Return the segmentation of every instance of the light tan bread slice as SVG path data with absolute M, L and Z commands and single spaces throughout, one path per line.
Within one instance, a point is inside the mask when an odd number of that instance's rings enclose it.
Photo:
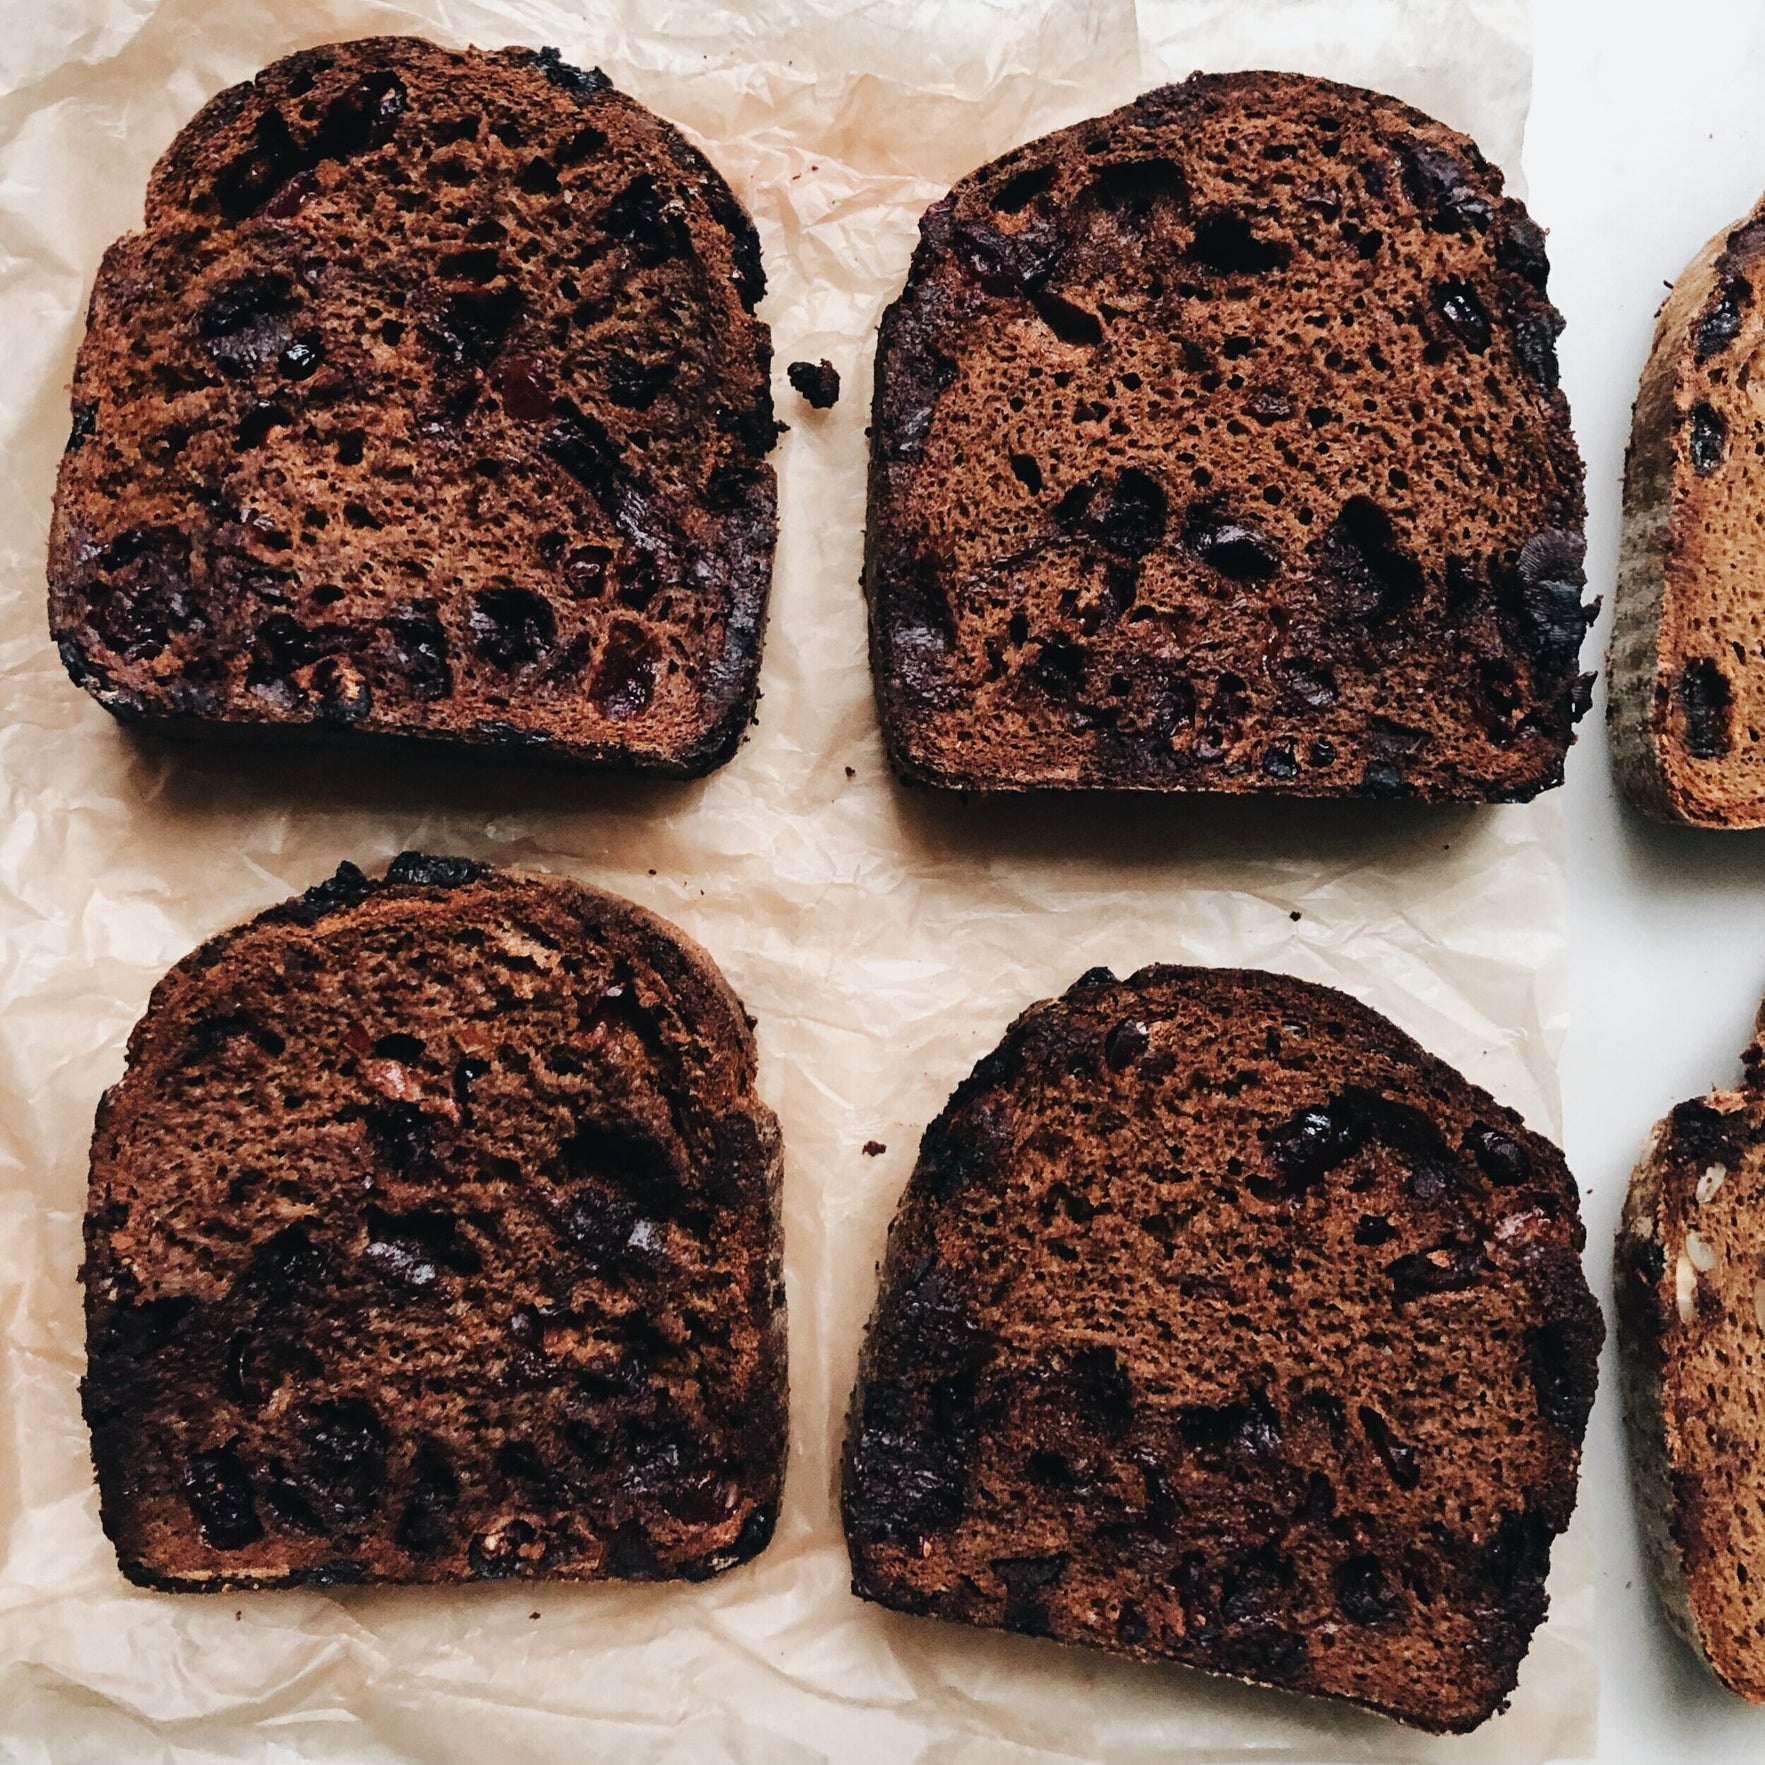
M 1745 1699 L 1765 1703 L 1765 1420 L 1765 1091 L 1764 1008 L 1740 1086 L 1680 1104 L 1652 1131 L 1632 1179 L 1619 1231 L 1615 1267 L 1619 1337 L 1636 1488 L 1651 1570 L 1671 1622 L 1723 1683 Z
M 1608 716 L 1619 783 L 1636 808 L 1657 819 L 1713 827 L 1765 826 L 1765 207 L 1764 201 L 1739 226 L 1716 235 L 1682 275 L 1658 314 L 1653 348 L 1640 384 L 1626 469 L 1623 540 L 1610 656 Z

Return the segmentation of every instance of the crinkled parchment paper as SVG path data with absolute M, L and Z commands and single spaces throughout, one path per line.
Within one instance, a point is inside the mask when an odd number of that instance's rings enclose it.
M 1554 807 L 1461 812 L 1191 801 L 973 805 L 895 790 L 884 775 L 865 669 L 859 575 L 865 421 L 873 324 L 900 282 L 921 208 L 982 159 L 1194 67 L 1280 65 L 1365 79 L 1427 104 L 1514 166 L 1530 81 L 1522 0 L 1177 0 L 1135 14 L 1132 0 L 753 0 L 752 5 L 558 0 L 9 0 L 0 29 L 0 440 L 0 935 L 0 1757 L 10 1760 L 757 1761 L 1541 1760 L 1590 1752 L 1594 1691 L 1587 1578 L 1560 1549 L 1553 1605 L 1510 1713 L 1469 1741 L 1431 1742 L 1373 1718 L 1207 1679 L 889 1615 L 850 1599 L 833 1498 L 835 1443 L 887 1223 L 925 1121 L 1020 1008 L 1101 962 L 1126 972 L 1151 959 L 1271 965 L 1349 988 L 1554 1133 L 1562 955 L 1561 861 Z M 410 29 L 456 43 L 552 42 L 693 131 L 749 203 L 763 232 L 778 359 L 831 357 L 847 393 L 824 415 L 781 393 L 783 531 L 758 726 L 738 759 L 703 784 L 639 785 L 450 765 L 157 747 L 133 741 L 65 680 L 43 628 L 42 547 L 84 297 L 102 246 L 137 220 L 148 165 L 205 96 L 291 48 L 340 36 Z M 126 1587 L 100 1534 L 76 1392 L 83 1341 L 75 1278 L 91 1109 L 158 974 L 206 935 L 326 875 L 343 856 L 371 867 L 407 845 L 547 866 L 627 892 L 678 922 L 712 950 L 760 1023 L 761 1087 L 785 1125 L 794 1446 L 779 1537 L 760 1561 L 711 1585 L 158 1597 Z

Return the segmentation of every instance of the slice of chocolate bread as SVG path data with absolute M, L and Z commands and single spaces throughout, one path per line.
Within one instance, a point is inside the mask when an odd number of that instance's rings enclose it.
M 1624 529 L 1609 664 L 1608 718 L 1617 778 L 1632 804 L 1654 818 L 1714 827 L 1765 826 L 1765 652 L 1760 648 L 1760 526 L 1765 514 L 1765 416 L 1751 381 L 1765 337 L 1765 310 L 1753 290 L 1765 285 L 1765 202 L 1742 223 L 1716 236 L 1680 277 L 1657 316 L 1653 347 L 1642 377 L 1626 468 Z
M 579 763 L 690 775 L 731 756 L 753 710 L 776 527 L 769 329 L 752 312 L 764 289 L 757 234 L 723 179 L 673 127 L 551 51 L 450 52 L 414 38 L 378 38 L 299 52 L 209 102 L 160 159 L 148 188 L 145 229 L 113 245 L 100 268 L 73 383 L 73 426 L 60 473 L 50 545 L 50 623 L 71 675 L 121 718 L 190 733 L 350 732 L 541 752 Z
M 127 1073 L 98 1109 L 86 1230 L 87 1373 L 82 1387 L 106 1528 L 129 1579 L 166 1590 L 499 1578 L 704 1578 L 756 1555 L 772 1535 L 786 1452 L 785 1312 L 780 1275 L 780 1150 L 775 1118 L 754 1093 L 754 1042 L 740 1005 L 703 950 L 634 904 L 558 879 L 406 853 L 376 882 L 345 863 L 332 880 L 207 943 L 163 978 L 130 1041 Z
M 1255 73 L 1196 77 L 1021 148 L 972 174 L 926 213 L 906 287 L 880 327 L 865 568 L 873 670 L 889 757 L 906 780 L 987 791 L 1085 787 L 1509 801 L 1556 785 L 1592 680 L 1577 673 L 1583 632 L 1583 475 L 1558 377 L 1543 235 L 1470 140 L 1391 98 L 1297 75 Z
M 1615 1272 L 1619 1343 L 1635 1485 L 1651 1572 L 1669 1619 L 1718 1678 L 1746 1700 L 1765 1702 L 1765 1363 L 1765 1022 L 1763 1010 L 1742 1087 L 1681 1104 L 1653 1130 L 1633 1175 L 1618 1234 Z
M 1431 1731 L 1468 1731 L 1501 1707 L 1544 1610 L 1550 1543 L 1569 1520 L 1603 1327 L 1578 1261 L 1584 1238 L 1573 1182 L 1557 1149 L 1373 1012 L 1332 989 L 1253 971 L 1150 967 L 1121 983 L 1103 969 L 1022 1015 L 929 1128 L 894 1226 L 850 1412 L 841 1501 L 857 1594 L 903 1610 L 1158 1659 L 1362 1704 Z

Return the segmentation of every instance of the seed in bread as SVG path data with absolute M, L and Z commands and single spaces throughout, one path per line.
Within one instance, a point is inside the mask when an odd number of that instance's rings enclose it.
M 414 38 L 376 38 L 299 52 L 211 100 L 161 157 L 148 187 L 145 228 L 113 245 L 99 271 L 73 382 L 73 426 L 61 468 L 49 551 L 50 623 L 72 677 L 122 719 L 192 734 L 400 736 L 670 774 L 700 774 L 731 756 L 753 712 L 775 530 L 769 330 L 752 312 L 764 289 L 757 234 L 723 179 L 673 127 L 550 50 L 448 51 Z
M 1501 1706 L 1543 1613 L 1551 1540 L 1569 1521 L 1603 1327 L 1579 1266 L 1583 1237 L 1574 1184 L 1558 1150 L 1375 1013 L 1334 990 L 1259 972 L 1152 967 L 1121 983 L 1102 970 L 1022 1015 L 928 1130 L 894 1226 L 850 1412 L 841 1499 L 856 1593 L 904 1611 L 1050 1637 L 1361 1703 L 1428 1730 L 1469 1730 Z
M 210 941 L 163 978 L 130 1041 L 127 1072 L 101 1103 L 93 1145 L 84 1273 L 89 1359 L 83 1390 L 106 1530 L 129 1579 L 171 1591 L 362 1582 L 707 1577 L 755 1555 L 771 1537 L 784 1467 L 786 1382 L 776 1122 L 754 1091 L 754 1041 L 739 1004 L 705 953 L 636 905 L 558 879 L 406 853 L 376 882 L 346 863 L 329 882 Z
M 873 672 L 888 754 L 904 779 L 984 791 L 1093 787 L 1484 800 L 1525 799 L 1557 783 L 1592 680 L 1577 673 L 1583 632 L 1583 475 L 1558 377 L 1543 235 L 1472 141 L 1391 98 L 1310 78 L 1252 73 L 1198 77 L 1022 147 L 968 176 L 926 213 L 905 290 L 882 320 L 876 373 L 865 566 Z

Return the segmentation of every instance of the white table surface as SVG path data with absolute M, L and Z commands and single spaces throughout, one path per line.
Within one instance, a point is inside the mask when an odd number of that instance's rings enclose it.
M 1536 83 L 1525 156 L 1532 211 L 1551 230 L 1552 294 L 1570 320 L 1559 349 L 1588 475 L 1590 582 L 1610 599 L 1619 530 L 1620 483 L 1630 410 L 1663 289 L 1710 235 L 1746 213 L 1765 188 L 1765 0 L 1535 0 Z M 1640 822 L 1615 799 L 1603 724 L 1604 685 L 1569 762 L 1567 795 L 1573 1018 L 1563 1072 L 1568 1154 L 1587 1198 L 1590 1276 L 1610 1309 L 1610 1243 L 1628 1173 L 1646 1129 L 1677 1101 L 1733 1079 L 1765 984 L 1765 835 L 1662 830 Z M 1601 1761 L 1715 1764 L 1765 1758 L 1765 1718 L 1708 1681 L 1660 1620 L 1641 1566 L 1625 1475 L 1614 1364 L 1609 1345 L 1590 1433 L 1583 1497 L 1598 1562 L 1602 1632 Z M 1610 605 L 1586 652 L 1605 648 Z

